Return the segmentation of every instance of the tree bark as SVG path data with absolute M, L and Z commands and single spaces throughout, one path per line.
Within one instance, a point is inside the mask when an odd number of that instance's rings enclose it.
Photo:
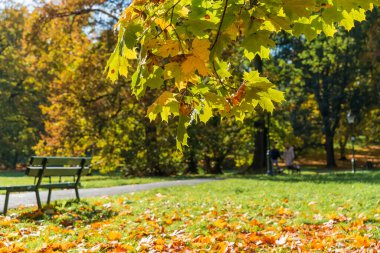
M 188 155 L 187 164 L 187 168 L 185 172 L 185 174 L 198 174 L 197 162 L 196 155 L 194 147 L 191 147 L 190 145 L 189 150 L 190 148 Z
M 209 155 L 205 155 L 204 158 L 204 169 L 206 173 L 210 173 L 212 170 L 211 157 Z
M 340 156 L 339 160 L 347 160 L 346 153 L 346 147 L 348 139 L 348 136 L 344 136 L 340 138 L 339 142 L 339 146 Z
M 205 155 L 204 158 L 204 169 L 206 173 L 211 174 L 223 174 L 222 167 L 223 166 L 221 166 L 224 159 L 220 158 L 221 157 L 212 159 L 209 155 Z
M 159 176 L 163 175 L 162 171 L 160 170 L 159 161 L 159 155 L 160 153 L 158 144 L 157 139 L 157 128 L 154 122 L 151 122 L 147 119 L 145 122 L 145 144 L 147 155 L 146 153 L 147 165 L 147 170 L 150 175 Z
M 266 162 L 267 138 L 266 138 L 268 133 L 267 129 L 265 125 L 265 114 L 262 114 L 260 119 L 256 121 L 255 120 L 254 126 L 257 130 L 254 137 L 254 145 L 255 143 L 254 152 L 254 156 L 253 161 L 250 167 L 250 171 L 254 173 L 257 173 L 264 172 L 266 167 Z M 253 65 L 257 71 L 261 74 L 263 71 L 263 64 L 262 60 L 260 56 L 256 55 L 253 62 Z
M 215 159 L 215 165 L 214 163 L 212 174 L 223 174 L 222 168 L 222 164 L 224 160 L 224 156 L 220 156 Z
M 254 149 L 254 158 L 252 163 L 250 167 L 251 172 L 256 173 L 264 172 L 266 167 L 266 160 L 267 140 L 266 136 L 267 134 L 267 130 L 265 126 L 265 121 L 264 119 L 260 119 L 254 123 L 254 127 L 258 130 L 255 134 L 254 141 L 255 148 Z

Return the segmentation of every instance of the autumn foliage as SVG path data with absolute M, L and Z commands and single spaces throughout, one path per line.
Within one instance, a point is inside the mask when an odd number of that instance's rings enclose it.
M 380 210 L 373 198 L 380 187 L 352 181 L 352 175 L 339 175 L 314 178 L 314 182 L 273 181 L 261 178 L 225 180 L 192 187 L 176 187 L 120 196 L 99 198 L 80 203 L 62 202 L 45 208 L 41 211 L 21 208 L 9 216 L 0 218 L 0 252 L 201 252 L 292 252 L 327 252 L 332 251 L 355 252 L 375 252 L 380 249 L 380 235 L 378 230 Z M 363 194 L 351 190 L 360 188 Z
M 119 33 L 118 41 L 107 65 L 108 76 L 113 82 L 121 75 L 131 80 L 132 93 L 139 99 L 150 89 L 157 89 L 159 94 L 148 112 L 151 121 L 160 115 L 163 121 L 167 121 L 168 116 L 179 117 L 178 124 L 177 145 L 180 150 L 182 144 L 187 145 L 186 127 L 195 116 L 205 123 L 216 113 L 226 117 L 234 116 L 237 120 L 243 120 L 246 114 L 261 110 L 272 112 L 276 103 L 281 103 L 284 99 L 282 92 L 278 91 L 273 84 L 259 74 L 257 70 L 252 69 L 251 62 L 255 57 L 269 58 L 271 48 L 275 47 L 274 34 L 284 31 L 296 36 L 302 35 L 311 40 L 321 33 L 332 37 L 337 30 L 337 26 L 341 26 L 348 30 L 352 29 L 354 22 L 365 20 L 365 11 L 373 8 L 379 1 L 318 1 L 314 0 L 258 1 L 198 0 L 181 0 L 151 1 L 135 0 L 122 14 L 116 27 Z M 233 53 L 239 55 L 241 60 L 236 62 L 229 59 Z M 243 66 L 241 73 L 232 75 L 233 69 Z M 191 111 L 194 117 L 189 117 Z

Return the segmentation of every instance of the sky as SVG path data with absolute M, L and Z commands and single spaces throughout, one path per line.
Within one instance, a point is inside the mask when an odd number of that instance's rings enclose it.
M 22 4 L 28 7 L 28 9 L 33 9 L 36 4 L 36 0 L 13 0 L 14 2 Z M 9 4 L 9 0 L 0 0 L 0 8 L 3 8 L 8 2 Z

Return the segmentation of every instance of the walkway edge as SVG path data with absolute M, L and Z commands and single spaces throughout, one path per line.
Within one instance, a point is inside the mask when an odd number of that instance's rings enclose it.
M 105 188 L 99 188 L 79 189 L 79 193 L 81 198 L 97 197 L 118 195 L 140 191 L 150 190 L 159 188 L 163 188 L 177 186 L 188 186 L 220 180 L 224 179 L 212 178 L 203 178 L 201 179 L 192 179 L 182 180 L 166 181 L 143 184 L 124 185 Z M 34 193 L 26 192 L 28 193 L 11 193 L 9 201 L 9 208 L 16 208 L 20 206 L 36 206 L 36 198 Z M 66 190 L 53 190 L 51 200 L 74 199 L 75 197 L 75 191 L 71 189 Z M 47 191 L 41 191 L 40 195 L 43 205 L 46 204 L 47 195 Z M 5 195 L 0 195 L 0 205 L 4 205 Z M 9 212 L 13 212 L 10 209 Z

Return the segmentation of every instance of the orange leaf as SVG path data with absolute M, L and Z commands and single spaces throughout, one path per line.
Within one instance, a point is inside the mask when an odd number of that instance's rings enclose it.
M 122 234 L 120 232 L 116 231 L 110 231 L 107 235 L 107 236 L 110 241 L 120 240 L 122 236 Z
M 358 235 L 355 238 L 355 246 L 359 248 L 362 247 L 368 247 L 372 244 L 371 243 L 370 241 L 369 238 Z
M 228 223 L 225 221 L 220 219 L 216 221 L 215 226 L 222 229 L 227 227 Z
M 76 242 L 79 243 L 81 242 L 84 236 L 84 232 L 82 230 L 78 235 Z
M 193 55 L 191 55 L 186 58 L 186 60 L 182 63 L 181 68 L 181 70 L 186 74 L 190 74 L 195 72 L 197 70 L 200 75 L 204 76 L 208 75 L 208 70 L 203 60 Z

